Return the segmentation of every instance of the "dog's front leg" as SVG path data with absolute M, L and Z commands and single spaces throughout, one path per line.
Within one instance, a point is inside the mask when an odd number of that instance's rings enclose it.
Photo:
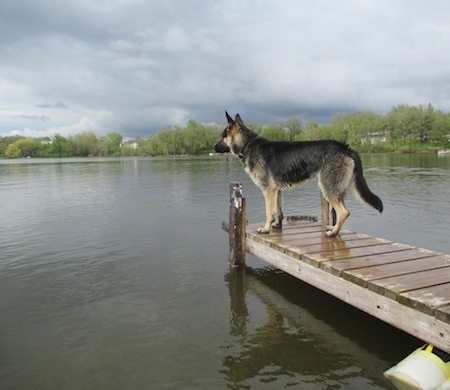
M 270 232 L 270 228 L 274 211 L 276 206 L 276 199 L 277 189 L 266 189 L 262 191 L 265 201 L 266 218 L 264 227 L 260 228 L 257 229 L 257 233 L 263 234 L 267 234 Z
M 282 208 L 283 202 L 283 197 L 282 192 L 283 191 L 279 190 L 275 193 L 276 198 L 274 202 L 275 204 L 275 210 L 272 221 L 272 227 L 275 229 L 282 229 L 282 221 L 284 217 L 283 214 Z

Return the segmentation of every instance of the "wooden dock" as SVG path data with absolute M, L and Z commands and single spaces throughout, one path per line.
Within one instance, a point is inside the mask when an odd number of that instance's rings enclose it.
M 325 237 L 325 225 L 319 222 L 301 221 L 285 224 L 282 230 L 265 235 L 257 234 L 256 230 L 259 225 L 245 223 L 245 200 L 242 196 L 242 186 L 238 183 L 230 183 L 230 223 L 223 223 L 223 228 L 229 232 L 230 242 L 230 264 L 236 266 L 245 262 L 245 252 L 250 253 L 271 265 L 379 319 L 445 351 L 450 354 L 450 255 L 399 243 L 346 230 L 342 230 L 339 236 L 333 238 Z

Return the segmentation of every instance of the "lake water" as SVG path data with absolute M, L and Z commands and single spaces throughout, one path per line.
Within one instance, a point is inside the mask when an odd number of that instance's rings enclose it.
M 228 255 L 227 237 L 220 224 L 228 218 L 228 181 L 242 181 L 247 202 L 247 216 L 250 222 L 264 221 L 263 196 L 245 175 L 237 159 L 223 156 L 197 158 L 0 160 L 0 389 L 46 389 L 290 389 L 393 389 L 381 374 L 417 347 L 421 342 L 354 309 L 278 271 L 269 269 L 257 259 L 248 254 L 246 268 L 231 273 L 227 263 Z M 344 228 L 450 254 L 449 231 L 450 158 L 431 155 L 363 155 L 366 178 L 372 190 L 384 200 L 385 208 L 383 214 L 359 205 L 350 194 L 347 203 L 352 213 Z M 316 182 L 285 194 L 285 214 L 319 215 L 320 201 Z

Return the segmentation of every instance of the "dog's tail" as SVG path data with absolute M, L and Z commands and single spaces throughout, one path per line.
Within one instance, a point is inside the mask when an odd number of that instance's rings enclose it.
M 354 183 L 356 192 L 360 199 L 377 210 L 381 213 L 383 210 L 383 204 L 380 198 L 371 191 L 368 186 L 364 178 L 362 165 L 360 157 L 356 152 L 352 152 L 352 157 L 355 163 L 354 174 Z

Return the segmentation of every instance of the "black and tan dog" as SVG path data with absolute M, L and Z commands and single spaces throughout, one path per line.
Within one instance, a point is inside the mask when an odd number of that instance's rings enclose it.
M 358 199 L 376 209 L 381 213 L 383 209 L 383 204 L 380 198 L 370 191 L 364 178 L 360 156 L 347 145 L 338 141 L 328 140 L 297 142 L 276 142 L 267 140 L 247 128 L 238 113 L 234 120 L 226 113 L 228 124 L 215 148 L 216 152 L 221 153 L 230 152 L 239 158 L 243 164 L 245 170 L 254 182 L 262 191 L 265 200 L 266 216 L 265 225 L 258 229 L 258 233 L 269 233 L 270 227 L 281 228 L 283 216 L 282 209 L 282 190 L 291 188 L 300 184 L 309 179 L 317 178 L 319 186 L 324 197 L 336 211 L 336 224 L 327 228 L 326 236 L 333 236 L 337 235 L 350 214 L 344 203 L 344 197 L 347 190 L 352 187 Z

